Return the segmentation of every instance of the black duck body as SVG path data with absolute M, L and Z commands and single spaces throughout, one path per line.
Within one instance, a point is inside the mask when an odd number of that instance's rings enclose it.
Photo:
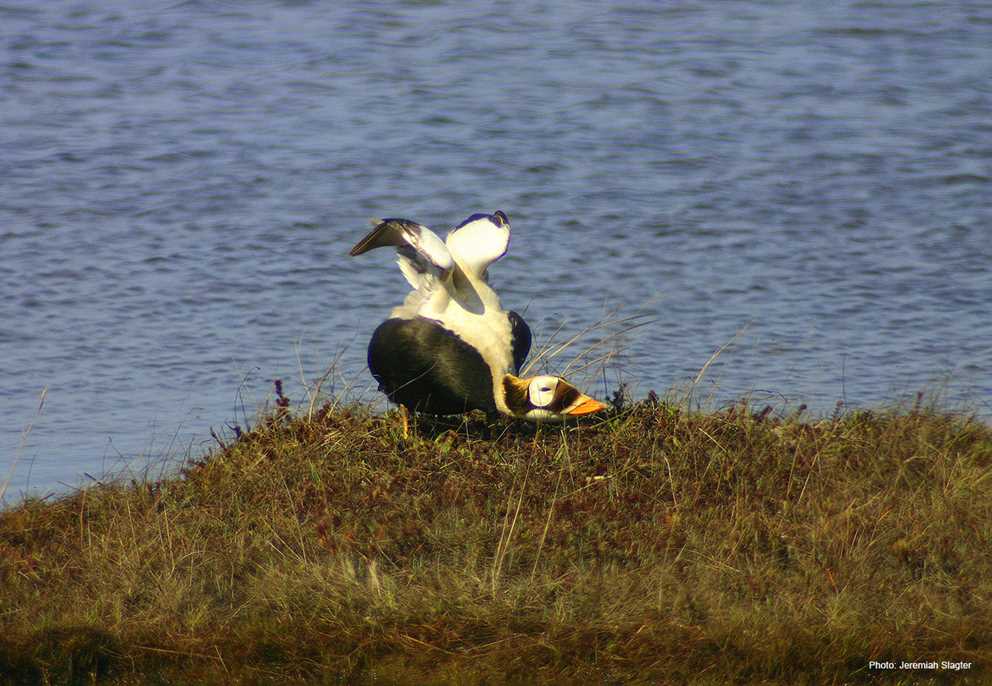
M 478 409 L 491 413 L 497 412 L 493 391 L 492 372 L 478 351 L 435 321 L 419 317 L 412 319 L 390 318 L 383 322 L 374 332 L 368 348 L 368 365 L 381 390 L 387 394 L 389 400 L 415 411 L 438 415 L 456 414 Z

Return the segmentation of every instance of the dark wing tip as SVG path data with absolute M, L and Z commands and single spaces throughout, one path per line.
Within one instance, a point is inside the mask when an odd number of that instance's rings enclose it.
M 373 229 L 349 250 L 349 256 L 357 256 L 376 248 L 387 246 L 401 246 L 405 244 L 402 235 L 404 227 L 417 224 L 409 220 L 396 218 L 387 218 L 377 222 Z
M 358 256 L 366 252 L 371 249 L 367 245 L 369 241 L 369 236 L 368 236 L 351 248 L 349 252 L 349 256 Z

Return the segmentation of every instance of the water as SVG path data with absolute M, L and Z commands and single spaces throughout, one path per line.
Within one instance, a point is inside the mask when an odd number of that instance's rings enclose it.
M 988 414 L 992 395 L 992 78 L 992 6 L 984 2 L 866 2 L 584 3 L 467 2 L 239 3 L 0 2 L 0 484 L 12 473 L 7 497 L 61 491 L 128 464 L 135 473 L 161 455 L 199 454 L 212 443 L 207 430 L 252 419 L 279 377 L 295 402 L 306 396 L 299 377 L 312 380 L 337 361 L 325 388 L 367 400 L 377 397 L 364 364 L 364 347 L 374 326 L 406 290 L 385 252 L 348 259 L 347 250 L 375 216 L 408 216 L 443 230 L 474 211 L 507 210 L 515 226 L 511 252 L 491 271 L 505 304 L 524 311 L 540 341 L 558 327 L 567 338 L 613 310 L 656 320 L 616 341 L 617 358 L 580 380 L 598 396 L 630 381 L 639 395 L 688 383 L 718 348 L 734 340 L 709 368 L 697 392 L 720 403 L 745 394 L 826 414 L 840 398 L 855 407 L 891 403 L 927 387 Z

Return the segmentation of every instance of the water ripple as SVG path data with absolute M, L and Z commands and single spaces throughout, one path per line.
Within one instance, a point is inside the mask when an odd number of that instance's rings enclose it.
M 345 253 L 373 216 L 410 216 L 443 230 L 472 211 L 507 209 L 515 227 L 511 254 L 491 271 L 505 304 L 525 312 L 541 341 L 560 325 L 566 338 L 618 308 L 652 317 L 656 323 L 618 339 L 606 378 L 661 390 L 691 381 L 715 350 L 735 339 L 706 374 L 706 392 L 719 403 L 761 389 L 829 413 L 838 397 L 853 405 L 886 402 L 948 377 L 952 397 L 988 405 L 992 384 L 989 184 L 992 174 L 989 8 L 977 4 L 952 12 L 933 2 L 868 1 L 836 4 L 688 3 L 559 4 L 554 12 L 517 1 L 498 8 L 468 4 L 179 3 L 151 8 L 83 1 L 67 7 L 0 4 L 9 60 L 0 67 L 9 95 L 0 111 L 0 290 L 0 356 L 2 363 L 0 454 L 11 454 L 46 385 L 50 404 L 26 448 L 50 486 L 96 466 L 108 451 L 151 453 L 143 428 L 184 426 L 183 444 L 232 418 L 238 393 L 263 401 L 272 378 L 298 379 L 297 347 L 308 377 L 319 376 L 334 357 L 371 399 L 363 346 L 373 326 L 407 290 L 386 253 L 351 260 Z M 604 369 L 576 381 L 600 389 Z

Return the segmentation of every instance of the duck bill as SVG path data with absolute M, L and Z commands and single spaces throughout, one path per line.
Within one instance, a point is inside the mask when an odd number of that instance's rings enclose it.
M 564 414 L 568 416 L 582 416 L 595 413 L 606 409 L 608 405 L 583 394 L 572 406 L 565 410 Z

